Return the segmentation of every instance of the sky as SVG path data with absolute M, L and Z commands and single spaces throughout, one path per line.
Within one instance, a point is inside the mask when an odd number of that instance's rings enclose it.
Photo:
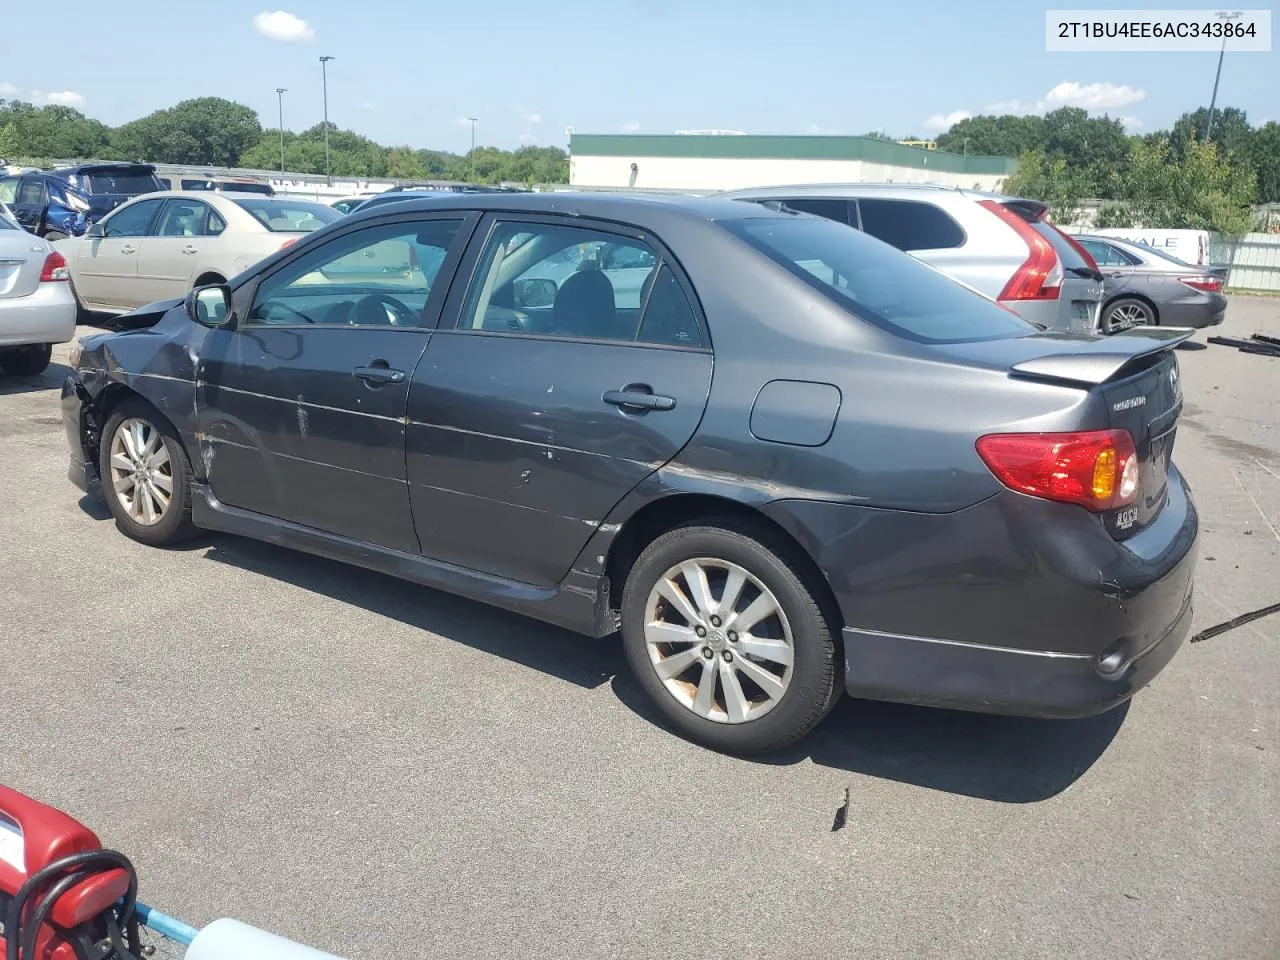
M 1047 53 L 1043 6 L 1003 0 L 975 4 L 910 0 L 872 5 L 836 0 L 566 0 L 547 5 L 501 0 L 442 4 L 432 0 L 221 0 L 220 4 L 143 0 L 113 5 L 109 16 L 92 0 L 65 0 L 54 19 L 9 17 L 0 69 L 0 98 L 65 103 L 114 126 L 190 97 L 219 96 L 248 104 L 272 130 L 278 125 L 276 87 L 283 87 L 285 128 L 302 131 L 323 119 L 320 55 L 328 55 L 329 120 L 381 142 L 466 152 L 475 116 L 477 145 L 567 144 L 566 127 L 580 133 L 655 133 L 715 129 L 761 134 L 855 134 L 881 129 L 895 136 L 932 136 L 969 113 L 1042 111 L 1069 104 L 1122 118 L 1134 134 L 1168 127 L 1183 112 L 1208 103 L 1218 57 L 1212 53 Z M 1217 103 L 1244 108 L 1253 124 L 1280 118 L 1280 53 L 1227 53 Z

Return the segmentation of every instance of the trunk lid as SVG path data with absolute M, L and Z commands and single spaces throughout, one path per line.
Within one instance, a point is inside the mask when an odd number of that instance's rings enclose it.
M 49 251 L 46 243 L 33 235 L 20 231 L 0 228 L 0 300 L 14 299 L 31 295 L 38 288 L 40 276 Z
M 1138 458 L 1140 480 L 1138 496 L 1133 504 L 1102 515 L 1110 533 L 1120 540 L 1139 532 L 1157 517 L 1166 500 L 1168 470 L 1182 406 L 1180 372 L 1174 348 L 1193 334 L 1191 330 L 1143 327 L 1130 330 L 1105 338 L 1046 333 L 1019 338 L 949 345 L 946 349 L 953 359 L 976 366 L 1007 370 L 1010 378 L 1079 388 L 1097 396 L 1105 408 L 1106 423 L 1081 424 L 1082 429 L 1112 428 L 1126 430 L 1132 438 Z

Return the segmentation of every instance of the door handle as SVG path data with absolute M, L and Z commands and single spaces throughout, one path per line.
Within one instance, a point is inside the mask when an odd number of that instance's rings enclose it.
M 198 248 L 189 245 L 181 249 L 181 253 L 188 255 L 193 255 L 199 252 Z
M 391 383 L 399 384 L 405 381 L 406 374 L 403 370 L 391 369 L 384 362 L 381 366 L 376 361 L 371 365 L 358 367 L 353 370 L 353 376 L 370 385 L 381 385 Z
M 676 407 L 676 398 L 654 394 L 651 388 L 646 385 L 632 384 L 620 390 L 606 391 L 602 396 L 603 402 L 623 408 L 638 411 L 669 411 Z
M 120 252 L 123 254 L 131 254 L 137 251 L 135 246 L 129 245 L 125 245 L 120 248 Z

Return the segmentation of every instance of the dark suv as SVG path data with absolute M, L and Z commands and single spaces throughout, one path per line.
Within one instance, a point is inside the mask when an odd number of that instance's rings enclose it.
M 14 197 L 9 203 L 15 217 L 25 229 L 51 241 L 84 234 L 89 226 L 126 201 L 136 196 L 165 189 L 165 185 L 158 179 L 153 165 L 130 163 L 100 163 L 42 171 L 29 172 L 0 179 L 0 195 L 7 196 L 11 191 Z

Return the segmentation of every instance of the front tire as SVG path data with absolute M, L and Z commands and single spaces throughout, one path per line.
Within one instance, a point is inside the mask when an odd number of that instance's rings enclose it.
M 40 344 L 13 348 L 0 353 L 0 368 L 10 375 L 19 376 L 36 376 L 44 372 L 51 362 L 52 344 Z
M 824 717 L 839 696 L 836 646 L 822 610 L 783 543 L 767 530 L 730 520 L 680 527 L 657 538 L 640 555 L 627 578 L 622 597 L 622 635 L 625 654 L 639 683 L 670 725 L 690 739 L 722 752 L 745 755 L 775 751 L 805 736 Z
M 174 428 L 142 399 L 129 399 L 119 404 L 110 416 L 102 433 L 99 463 L 104 493 L 119 530 L 132 539 L 153 546 L 167 546 L 189 539 L 198 532 L 191 520 L 191 469 L 188 458 Z

